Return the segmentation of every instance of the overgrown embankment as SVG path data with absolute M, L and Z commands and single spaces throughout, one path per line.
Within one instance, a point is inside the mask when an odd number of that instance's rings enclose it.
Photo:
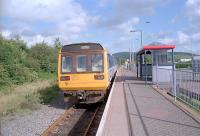
M 27 83 L 22 85 L 20 85 L 13 87 L 7 88 L 7 91 L 4 91 L 0 93 L 0 114 L 4 116 L 9 115 L 13 115 L 16 113 L 26 112 L 38 109 L 40 106 L 40 104 L 47 104 L 49 103 L 58 96 L 59 92 L 59 90 L 55 81 L 56 80 L 45 80 L 43 81 L 39 81 L 31 83 Z
M 39 104 L 47 102 L 57 95 L 58 89 L 56 85 L 57 57 L 58 51 L 61 46 L 61 44 L 58 38 L 56 39 L 54 44 L 50 46 L 44 42 L 38 43 L 30 47 L 28 47 L 26 43 L 17 36 L 12 39 L 6 39 L 0 35 L 0 112 L 5 115 L 14 113 L 20 111 L 37 109 Z
M 61 44 L 58 39 L 56 39 L 54 45 L 50 46 L 46 43 L 44 42 L 35 44 L 29 48 L 28 47 L 25 42 L 18 37 L 17 37 L 13 39 L 7 39 L 3 38 L 0 34 L 0 88 L 2 88 L 6 86 L 17 85 L 22 84 L 26 82 L 30 82 L 35 81 L 41 78 L 45 75 L 52 74 L 56 74 L 57 68 L 57 57 L 58 51 L 61 46 Z

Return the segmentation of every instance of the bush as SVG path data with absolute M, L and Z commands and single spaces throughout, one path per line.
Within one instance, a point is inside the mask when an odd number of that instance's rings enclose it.
M 35 45 L 30 48 L 27 47 L 25 42 L 21 40 L 19 36 L 18 36 L 14 39 L 9 39 L 11 40 L 4 39 L 0 34 L 0 87 L 12 84 L 21 84 L 25 82 L 30 82 L 35 80 L 39 78 L 39 73 L 56 73 L 57 69 L 57 57 L 58 49 L 60 46 L 59 40 L 57 40 L 56 45 L 52 47 L 48 46 L 46 43 L 42 42 Z
M 176 66 L 177 69 L 184 68 L 191 68 L 192 66 L 192 64 L 190 63 L 177 63 Z
M 6 70 L 2 64 L 0 64 L 0 86 L 10 85 L 11 83 L 8 72 Z
M 26 66 L 27 67 L 32 70 L 36 71 L 36 72 L 40 71 L 40 65 L 38 61 L 38 60 L 35 59 L 29 56 L 29 58 L 28 56 L 24 62 Z
M 28 69 L 30 68 L 25 67 L 21 64 L 16 64 L 12 66 L 12 72 L 13 70 L 12 74 L 13 72 L 11 79 L 12 77 L 13 82 L 16 84 L 20 84 L 22 83 L 36 80 L 38 78 L 38 74 L 35 72 Z
M 43 89 L 37 92 L 41 93 L 40 94 L 40 97 L 41 103 L 45 103 L 45 104 L 49 103 L 53 100 L 58 97 L 59 93 L 59 89 L 57 85 L 56 85 Z
M 42 43 L 37 44 L 31 48 L 29 53 L 30 57 L 34 58 L 39 63 L 40 67 L 41 70 L 45 72 L 56 72 L 55 69 L 56 68 L 51 66 L 55 66 L 55 65 L 51 63 L 57 63 L 57 52 L 55 51 L 56 49 L 49 46 L 45 43 L 44 42 Z M 51 69 L 53 68 L 53 70 Z

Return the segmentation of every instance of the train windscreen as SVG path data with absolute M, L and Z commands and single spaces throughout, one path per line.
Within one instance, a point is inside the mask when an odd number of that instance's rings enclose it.
M 62 73 L 71 72 L 72 70 L 72 57 L 68 56 L 63 56 L 62 59 Z
M 73 54 L 67 55 L 69 54 L 63 54 L 61 58 L 61 73 L 76 73 L 89 72 L 93 73 L 98 72 L 102 72 L 104 71 L 103 54 L 99 53 L 95 54 L 91 53 L 93 54 Z
M 86 68 L 87 64 L 86 66 L 87 60 L 87 59 L 86 55 L 78 55 L 77 58 L 77 72 L 83 72 L 87 71 L 87 66 Z
M 99 55 L 92 55 L 92 71 L 95 72 L 99 72 L 103 71 L 103 55 L 97 54 Z

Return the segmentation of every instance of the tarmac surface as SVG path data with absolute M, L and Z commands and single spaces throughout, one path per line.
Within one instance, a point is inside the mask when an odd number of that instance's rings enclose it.
M 123 69 L 118 72 L 115 82 L 114 87 L 111 93 L 109 107 L 107 111 L 108 112 L 104 120 L 105 120 L 104 125 L 100 125 L 101 132 L 98 132 L 97 135 L 115 136 L 122 135 L 126 136 L 130 135 L 135 136 L 189 136 L 187 135 L 194 136 L 200 136 L 200 124 L 190 116 L 187 114 L 156 91 L 149 85 L 145 85 L 145 82 L 137 79 L 135 73 Z

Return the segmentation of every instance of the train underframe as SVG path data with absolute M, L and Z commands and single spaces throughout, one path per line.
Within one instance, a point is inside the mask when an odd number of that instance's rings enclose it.
M 84 90 L 80 90 L 74 91 L 74 90 L 72 91 L 65 91 L 64 94 L 64 100 L 65 102 L 80 103 L 90 104 L 91 103 L 96 103 L 104 100 L 106 93 L 107 92 L 102 90 L 100 91 Z

